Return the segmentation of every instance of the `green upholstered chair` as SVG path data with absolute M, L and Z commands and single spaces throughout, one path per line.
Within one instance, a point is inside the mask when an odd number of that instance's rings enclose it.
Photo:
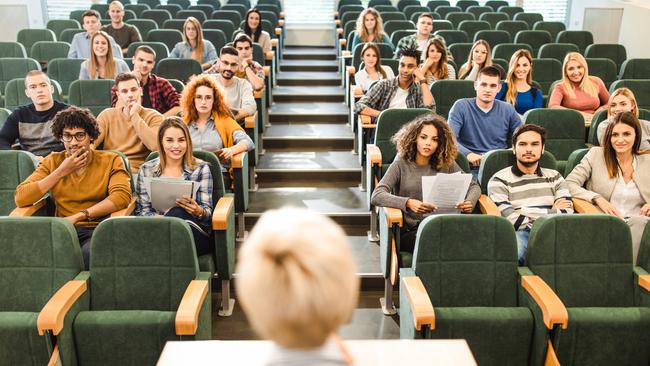
M 607 110 L 602 110 L 595 113 L 592 119 L 590 127 L 588 136 L 587 143 L 593 146 L 600 146 L 600 141 L 598 140 L 597 131 L 598 127 L 601 123 L 607 119 Z M 639 109 L 639 119 L 644 120 L 650 120 L 650 110 L 644 109 Z
M 405 9 L 409 6 L 420 6 L 420 1 L 418 0 L 399 0 L 397 4 L 398 11 L 405 13 Z M 409 18 L 408 14 L 406 18 Z M 428 7 L 427 10 L 425 11 L 428 11 Z
M 69 95 L 68 99 L 70 104 L 90 109 L 95 116 L 105 109 L 111 107 L 111 89 L 115 81 L 108 79 L 104 80 L 76 80 L 71 83 L 69 89 Z
M 73 19 L 52 19 L 47 22 L 46 28 L 54 32 L 57 40 L 60 40 L 60 36 L 62 31 L 66 29 L 82 29 L 79 22 Z
M 509 21 L 510 19 L 508 15 L 504 13 L 500 13 L 495 11 L 492 11 L 488 12 L 484 12 L 477 18 L 482 21 L 486 21 L 490 24 L 491 28 L 492 29 L 496 29 L 498 23 L 502 21 Z M 514 38 L 514 35 L 511 36 Z
M 634 93 L 638 108 L 645 109 L 650 109 L 650 80 L 635 80 L 621 79 L 623 80 L 618 80 L 612 83 L 610 87 L 610 94 L 614 91 L 619 88 L 624 87 L 628 88 Z
M 0 216 L 7 216 L 16 208 L 14 198 L 16 187 L 28 177 L 32 174 L 35 169 L 36 165 L 34 156 L 29 152 L 17 150 L 5 150 L 0 152 L 0 170 L 3 174 L 0 174 Z
M 650 326 L 650 284 L 646 268 L 632 264 L 632 248 L 630 230 L 624 221 L 609 215 L 549 215 L 536 220 L 531 231 L 528 245 L 527 266 L 520 269 L 521 273 L 537 275 L 549 285 L 561 300 L 568 312 L 568 326 L 555 329 L 549 336 L 561 365 L 646 365 L 650 363 L 650 334 L 647 330 Z M 536 320 L 537 333 L 543 333 Z
M 431 91 L 435 101 L 436 101 L 436 113 L 446 118 L 447 118 L 449 111 L 457 99 L 475 97 L 474 83 L 469 80 L 440 80 L 435 82 L 431 86 Z
M 524 21 L 528 24 L 530 29 L 532 29 L 535 23 L 541 21 L 543 21 L 543 17 L 542 14 L 538 13 L 528 13 L 524 12 L 522 13 L 518 13 L 516 14 L 511 18 L 516 21 L 519 20 Z
M 36 70 L 40 70 L 40 66 L 36 60 L 29 58 L 0 58 L 0 91 L 4 91 L 6 86 L 9 81 L 17 77 L 24 77 L 29 71 Z
M 146 39 L 149 31 L 154 29 L 158 29 L 158 24 L 154 20 L 150 19 L 145 19 L 140 18 L 136 19 L 132 19 L 125 22 L 136 27 L 137 27 L 142 39 Z M 150 9 L 145 9 L 148 10 Z
M 589 150 L 589 148 L 581 148 L 583 149 L 578 149 L 573 151 L 570 155 L 568 159 L 565 168 L 564 175 L 565 177 L 569 175 L 572 171 L 581 161 Z
M 108 18 L 107 15 L 109 7 L 108 4 L 104 3 L 105 4 L 98 3 L 94 3 L 96 4 L 91 4 L 90 9 L 98 11 L 102 19 L 104 19 Z M 82 22 L 79 24 L 83 24 Z
M 32 103 L 31 99 L 25 94 L 25 79 L 21 77 L 10 80 L 6 85 L 4 93 L 5 101 L 5 108 L 12 110 L 16 109 L 19 106 L 26 105 Z M 56 80 L 50 79 L 54 90 L 53 97 L 56 100 L 62 100 L 60 95 L 61 87 Z
M 130 59 L 134 56 L 136 51 L 138 47 L 145 45 L 152 48 L 156 54 L 156 60 L 161 60 L 167 58 L 170 52 L 168 47 L 162 42 L 134 42 L 129 45 L 127 52 L 126 59 Z
M 472 20 L 466 20 L 459 23 L 458 29 L 467 33 L 469 39 L 474 39 L 475 34 L 483 30 L 492 30 L 491 24 L 486 21 Z
M 650 58 L 634 58 L 624 61 L 620 69 L 619 79 L 650 79 Z
M 69 14 L 69 19 L 76 20 L 80 25 L 83 24 L 82 14 L 87 10 L 84 9 L 82 10 L 72 10 Z
M 426 6 L 433 12 L 435 12 L 438 6 L 448 6 L 450 5 L 450 1 L 446 0 L 432 0 L 428 1 Z
M 446 14 L 444 18 L 445 19 L 449 21 L 453 24 L 455 29 L 458 29 L 459 24 L 464 21 L 472 21 L 476 20 L 476 17 L 471 13 L 464 12 L 460 11 L 462 12 L 451 12 Z
M 192 76 L 201 74 L 203 70 L 200 63 L 193 59 L 178 59 L 166 58 L 168 59 L 163 59 L 156 64 L 156 75 L 166 78 L 177 79 L 187 83 Z
M 524 12 L 524 8 L 517 6 L 500 6 L 497 11 L 500 12 L 505 13 L 509 15 L 510 19 L 514 19 L 515 15 Z
M 169 10 L 154 8 L 156 9 L 147 10 L 143 11 L 138 19 L 148 19 L 152 20 L 157 23 L 158 28 L 161 28 L 165 20 L 172 19 L 172 15 Z
M 455 6 L 438 6 L 435 11 L 438 15 L 439 13 L 441 19 L 446 19 L 447 14 L 454 12 L 460 12 L 464 11 L 459 7 Z M 435 26 L 434 29 L 436 29 Z
M 396 30 L 391 34 L 390 38 L 391 42 L 393 45 L 397 45 L 401 39 L 407 36 L 411 35 L 415 33 L 415 30 Z
M 360 4 L 356 4 L 340 5 L 344 2 L 340 1 L 342 2 L 339 2 L 338 15 L 337 14 L 338 19 L 341 19 L 343 15 L 344 15 L 348 12 L 353 11 L 358 12 L 362 12 L 365 8 Z
M 243 17 L 238 12 L 233 10 L 229 10 L 219 9 L 211 14 L 211 20 L 228 20 L 233 24 L 233 28 L 237 27 L 241 22 Z
M 204 29 L 214 29 L 223 31 L 226 37 L 226 40 L 231 40 L 235 30 L 235 26 L 231 21 L 223 19 L 215 19 L 206 20 L 203 25 Z
M 30 218 L 0 217 L 0 243 L 3 253 L 0 257 L 0 345 L 0 365 L 54 365 L 57 359 L 65 365 L 76 365 L 72 336 L 72 322 L 83 305 L 74 305 L 65 317 L 60 319 L 56 327 L 45 335 L 41 331 L 44 318 L 38 315 L 52 298 L 65 293 L 69 287 L 66 283 L 76 277 L 83 269 L 82 256 L 75 229 L 65 219 L 44 217 Z M 62 352 L 53 349 L 54 340 Z
M 66 58 L 68 54 L 70 48 L 70 44 L 66 42 L 38 41 L 32 45 L 30 52 L 30 57 L 36 60 L 40 63 L 43 70 L 46 70 L 49 62 L 53 59 L 58 58 Z
M 392 6 L 392 1 L 390 0 L 370 0 L 368 3 L 368 7 L 385 6 Z
M 618 73 L 618 69 L 615 63 L 611 59 L 607 58 L 586 58 L 587 63 L 589 72 L 589 75 L 596 76 L 600 78 L 604 83 L 607 89 L 609 88 L 613 82 L 617 80 Z
M 502 59 L 509 60 L 515 52 L 521 49 L 525 49 L 532 53 L 532 48 L 527 44 L 507 43 L 503 43 L 495 46 L 492 50 L 492 55 L 493 59 L 498 58 Z
M 627 54 L 625 46 L 620 44 L 590 44 L 585 50 L 585 57 L 590 58 L 607 58 L 611 60 L 616 64 L 617 68 L 617 73 L 620 68 L 622 64 L 627 58 Z
M 137 0 L 137 3 L 140 4 L 144 4 L 148 5 L 151 9 L 153 9 L 158 5 L 160 5 L 160 1 L 158 0 Z
M 475 42 L 479 40 L 485 40 L 490 46 L 492 48 L 500 44 L 512 43 L 512 38 L 507 31 L 499 30 L 483 30 L 476 33 L 473 40 Z
M 514 39 L 514 43 L 525 43 L 530 45 L 533 50 L 533 55 L 537 55 L 540 48 L 544 45 L 552 42 L 551 34 L 547 31 L 535 30 L 524 30 L 517 32 L 517 33 Z M 567 43 L 573 43 L 571 42 L 564 42 Z
M 516 236 L 512 224 L 503 217 L 480 215 L 441 215 L 428 217 L 419 225 L 412 264 L 400 270 L 400 339 L 465 339 L 479 365 L 541 365 L 545 360 L 547 344 L 547 327 L 552 328 L 566 321 L 566 313 L 551 311 L 561 307 L 561 303 L 546 284 L 537 277 L 521 278 L 518 273 Z M 533 331 L 541 328 L 539 334 Z
M 172 50 L 176 44 L 183 41 L 183 36 L 181 32 L 175 29 L 155 29 L 148 32 L 147 41 L 150 42 L 161 42 L 165 44 L 169 50 Z
M 183 28 L 185 21 L 184 19 L 169 19 L 164 21 L 162 26 L 161 29 L 168 29 L 177 30 L 182 33 L 183 32 Z
M 125 10 L 129 10 L 133 11 L 138 18 L 141 16 L 142 12 L 146 10 L 150 10 L 151 8 L 149 5 L 145 4 L 124 4 Z
M 172 18 L 175 18 L 177 13 L 183 9 L 180 5 L 176 4 L 173 4 L 168 2 L 166 5 L 158 5 L 153 9 L 156 10 L 163 10 L 168 11 Z M 159 26 L 160 28 L 160 23 Z
M 448 49 L 449 53 L 452 55 L 454 60 L 461 64 L 465 63 L 470 53 L 473 43 L 456 43 L 449 46 Z
M 25 47 L 21 44 L 17 42 L 8 41 L 0 42 L 0 58 L 5 58 L 9 57 L 16 58 L 27 58 L 27 53 Z
M 496 12 L 502 6 L 509 6 L 509 1 L 503 0 L 489 0 L 485 2 L 486 7 L 487 6 L 489 6 Z
M 56 36 L 54 32 L 48 29 L 23 29 L 18 32 L 17 37 L 17 42 L 21 43 L 25 48 L 28 52 L 28 54 L 31 58 L 30 51 L 33 44 L 39 41 L 55 41 L 57 40 Z
M 413 21 L 413 18 L 414 14 L 418 14 L 418 18 L 421 13 L 430 13 L 430 9 L 428 7 L 419 5 L 421 4 L 417 0 L 417 4 L 411 5 L 406 6 L 403 11 L 407 20 L 409 20 Z M 399 2 L 398 5 L 399 7 Z
M 643 233 L 636 265 L 640 267 L 645 269 L 650 268 L 650 230 L 647 225 Z
M 556 81 L 562 79 L 562 63 L 555 59 L 537 59 L 533 59 L 533 79 L 540 84 L 543 95 L 549 95 L 551 91 L 551 85 Z
M 361 1 L 359 0 L 340 0 L 337 5 L 337 7 L 340 14 L 344 6 L 349 6 L 353 5 L 357 6 L 361 6 Z
M 55 80 L 60 83 L 61 93 L 62 100 L 68 100 L 70 85 L 73 81 L 78 80 L 80 67 L 84 60 L 84 59 L 55 58 L 49 61 L 47 73 L 51 80 Z
M 397 11 L 389 11 L 385 12 L 380 12 L 380 14 L 385 26 L 388 22 L 393 21 L 408 21 L 405 14 L 403 12 Z M 391 33 L 386 32 L 389 34 Z
M 459 0 L 456 2 L 456 6 L 460 7 L 463 12 L 469 11 L 468 10 L 468 8 L 472 6 L 478 6 L 479 4 L 479 2 L 475 0 Z
M 200 272 L 190 227 L 181 219 L 165 217 L 126 217 L 108 219 L 97 226 L 91 240 L 90 271 L 80 273 L 75 279 L 86 287 L 76 302 L 86 305 L 71 322 L 77 358 L 80 365 L 151 365 L 155 364 L 166 342 L 174 340 L 209 340 L 211 336 L 211 303 L 210 272 Z
M 214 46 L 216 50 L 221 50 L 228 42 L 225 34 L 222 30 L 216 29 L 203 29 L 203 35 L 204 39 L 209 40 Z M 263 63 L 260 64 L 263 65 Z
M 386 34 L 390 36 L 393 32 L 399 30 L 403 30 L 416 29 L 414 23 L 409 20 L 391 20 L 389 21 L 384 23 L 384 30 Z
M 495 30 L 503 30 L 509 32 L 513 40 L 516 39 L 516 35 L 521 31 L 525 31 L 529 30 L 528 24 L 524 21 L 504 20 L 500 20 L 496 25 Z M 499 14 L 504 14 L 503 12 Z
M 485 13 L 492 12 L 494 11 L 491 7 L 487 6 L 471 5 L 473 6 L 468 7 L 466 11 L 474 15 L 475 19 L 480 20 L 480 16 Z
M 532 30 L 543 30 L 548 31 L 551 35 L 552 39 L 555 40 L 558 34 L 562 31 L 566 30 L 566 26 L 563 22 L 555 21 L 538 21 L 533 25 Z
M 468 35 L 464 31 L 458 30 L 436 30 L 433 35 L 441 37 L 445 40 L 446 45 L 449 46 L 456 43 L 469 43 L 470 41 Z
M 0 108 L 0 129 L 1 129 L 9 115 L 11 114 L 11 111 L 5 108 Z
M 204 12 L 200 10 L 192 10 L 188 9 L 186 10 L 182 10 L 177 13 L 176 12 L 175 18 L 178 19 L 186 19 L 186 18 L 191 16 L 195 18 L 201 22 L 201 23 L 207 19 L 207 18 Z
M 592 33 L 588 31 L 576 30 L 566 30 L 558 33 L 556 37 L 556 43 L 572 43 L 577 45 L 581 53 L 585 53 L 586 48 L 590 45 L 594 43 Z
M 73 39 L 75 34 L 85 32 L 83 29 L 66 29 L 61 32 L 60 38 L 56 38 L 60 41 L 64 42 L 71 43 Z
M 571 52 L 579 52 L 578 48 L 575 44 L 569 43 L 550 43 L 541 46 L 537 54 L 537 58 L 548 58 L 555 59 L 561 62 L 563 62 L 566 55 Z
M 235 11 L 239 13 L 243 20 L 248 9 L 248 8 L 243 5 L 239 4 L 233 4 L 229 3 L 224 5 L 220 8 L 220 10 L 229 11 Z
M 583 116 L 578 111 L 567 109 L 555 109 L 541 108 L 527 111 L 523 117 L 525 124 L 535 124 L 546 129 L 547 135 L 545 150 L 553 154 L 556 159 L 557 165 L 557 170 L 564 173 L 567 159 L 574 150 L 585 148 L 584 136 L 585 134 L 585 124 Z

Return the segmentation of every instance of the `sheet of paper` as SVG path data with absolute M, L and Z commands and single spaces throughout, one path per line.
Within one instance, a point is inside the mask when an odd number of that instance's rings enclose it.
M 199 185 L 198 183 L 191 181 L 187 181 L 180 179 L 175 180 L 152 178 L 150 181 L 150 195 L 153 208 L 159 212 L 165 212 L 171 208 L 177 206 L 175 200 L 185 195 L 194 197 Z
M 459 203 L 464 201 L 472 178 L 472 174 L 458 174 L 460 173 L 449 174 L 439 173 L 434 176 L 422 176 L 422 182 L 423 202 L 434 204 L 438 209 L 434 212 L 439 214 L 448 213 L 460 213 L 460 210 L 454 207 Z

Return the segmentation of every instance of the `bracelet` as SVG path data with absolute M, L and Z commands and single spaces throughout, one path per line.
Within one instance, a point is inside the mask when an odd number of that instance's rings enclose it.
M 85 210 L 80 210 L 80 213 L 84 214 L 85 218 L 85 221 L 91 221 L 91 217 L 88 210 L 84 209 Z

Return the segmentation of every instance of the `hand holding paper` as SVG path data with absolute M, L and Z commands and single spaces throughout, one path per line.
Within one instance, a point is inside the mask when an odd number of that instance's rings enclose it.
M 439 173 L 434 176 L 422 176 L 422 183 L 423 201 L 429 203 L 434 203 L 437 207 L 436 213 L 460 213 L 463 204 L 472 178 L 472 174 L 457 174 L 459 173 L 449 174 Z

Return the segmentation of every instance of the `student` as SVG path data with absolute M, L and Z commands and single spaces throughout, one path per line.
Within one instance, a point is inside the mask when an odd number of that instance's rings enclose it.
M 233 119 L 229 108 L 225 101 L 220 89 L 214 79 L 207 75 L 199 75 L 190 80 L 184 89 L 182 97 L 183 119 L 188 126 L 194 149 L 213 152 L 223 161 L 227 162 L 235 155 L 245 151 L 252 151 L 255 147 L 253 142 L 243 129 Z M 232 182 L 226 168 L 227 164 L 223 165 L 225 187 L 230 187 Z
M 507 218 L 514 226 L 517 235 L 519 264 L 524 266 L 530 232 L 536 219 L 548 214 L 565 213 L 573 213 L 573 206 L 568 187 L 560 173 L 552 169 L 542 168 L 539 163 L 544 151 L 546 136 L 546 129 L 533 124 L 521 125 L 514 133 L 513 138 L 512 151 L 516 158 L 516 162 L 512 166 L 504 168 L 493 175 L 488 182 L 488 197 L 495 202 L 503 217 Z
M 236 291 L 249 322 L 259 336 L 272 341 L 273 345 L 263 364 L 268 365 L 352 365 L 353 361 L 347 349 L 336 333 L 338 328 L 349 321 L 358 301 L 359 281 L 355 264 L 344 231 L 330 219 L 315 212 L 296 208 L 284 208 L 265 212 L 251 231 L 239 254 L 236 271 L 238 275 Z
M 231 46 L 226 46 L 221 49 L 219 60 L 219 73 L 214 78 L 217 84 L 221 89 L 225 102 L 229 107 L 236 121 L 243 126 L 246 117 L 252 116 L 256 113 L 257 109 L 251 84 L 244 79 L 240 79 L 234 75 L 240 70 L 241 61 L 237 50 Z
M 53 135 L 51 131 L 54 116 L 60 111 L 66 109 L 69 105 L 53 99 L 54 88 L 46 73 L 36 70 L 32 70 L 25 75 L 25 94 L 31 99 L 32 103 L 16 108 L 9 116 L 0 130 L 0 150 L 10 150 L 17 139 L 20 149 L 31 152 L 39 162 L 51 152 L 62 151 L 64 147 L 60 140 Z
M 111 24 L 107 24 L 100 29 L 110 35 L 122 49 L 122 54 L 126 55 L 129 45 L 132 43 L 141 41 L 141 36 L 137 27 L 125 23 L 123 20 L 125 12 L 123 4 L 119 1 L 112 1 L 109 6 L 109 10 L 108 12 L 111 19 Z
M 376 43 L 385 43 L 393 47 L 393 46 L 388 35 L 384 32 L 382 19 L 379 13 L 373 8 L 366 8 L 359 16 L 356 22 L 356 33 L 352 40 L 351 49 L 353 51 L 358 44 L 371 42 Z
M 213 252 L 214 246 L 211 221 L 212 211 L 213 178 L 207 163 L 195 158 L 192 153 L 193 147 L 188 128 L 181 117 L 166 117 L 158 129 L 157 138 L 159 157 L 146 162 L 140 166 L 135 188 L 136 192 L 135 216 L 153 216 L 160 215 L 176 217 L 193 222 L 202 229 L 200 230 L 192 225 L 191 227 L 198 256 Z M 175 178 L 196 182 L 199 186 L 195 197 L 185 196 L 176 199 L 176 206 L 165 212 L 158 212 L 153 208 L 150 194 L 146 186 L 145 179 L 158 177 Z
M 101 112 L 97 118 L 100 132 L 96 142 L 96 146 L 103 145 L 103 150 L 115 150 L 124 153 L 129 160 L 132 172 L 137 173 L 140 166 L 152 151 L 157 151 L 158 147 L 156 140 L 158 129 L 164 117 L 155 110 L 142 107 L 141 103 L 142 89 L 135 75 L 131 73 L 122 73 L 115 80 L 115 85 L 118 91 L 119 107 L 108 108 Z
M 595 76 L 590 76 L 588 72 L 588 66 L 583 56 L 576 52 L 570 52 L 565 57 L 563 67 L 563 76 L 562 81 L 555 86 L 551 93 L 548 104 L 548 108 L 560 108 L 573 109 L 579 111 L 583 116 L 588 125 L 596 112 L 606 107 L 609 96 L 607 89 L 601 79 Z
M 608 126 L 617 114 L 624 112 L 632 112 L 638 119 L 639 115 L 639 112 L 635 96 L 631 90 L 627 88 L 618 88 L 610 96 L 608 104 L 608 119 L 598 124 L 597 131 L 597 138 L 601 142 Z M 650 121 L 639 119 L 642 133 L 641 134 L 640 150 L 650 150 Z M 600 144 L 602 147 L 602 142 Z
M 17 207 L 27 207 L 42 199 L 48 192 L 56 207 L 55 216 L 64 218 L 74 225 L 81 245 L 85 268 L 89 269 L 90 241 L 94 229 L 98 222 L 112 213 L 127 207 L 131 199 L 130 179 L 122 160 L 116 153 L 92 150 L 91 146 L 100 133 L 95 119 L 89 110 L 72 106 L 56 114 L 52 124 L 52 132 L 55 137 L 64 143 L 65 151 L 51 153 L 43 160 L 32 174 L 16 188 L 15 200 Z
M 543 96 L 541 91 L 532 85 L 533 62 L 532 57 L 529 51 L 524 48 L 515 52 L 512 56 L 510 60 L 508 72 L 505 82 L 502 82 L 501 89 L 497 95 L 496 99 L 507 102 L 513 105 L 518 113 L 523 116 L 526 111 L 537 108 L 542 108 L 543 102 Z
M 413 252 L 418 226 L 425 217 L 436 213 L 436 204 L 423 202 L 422 183 L 422 176 L 434 176 L 439 173 L 451 173 L 462 172 L 461 168 L 455 162 L 457 151 L 452 132 L 443 118 L 433 114 L 427 114 L 417 118 L 402 127 L 391 139 L 397 148 L 397 156 L 373 192 L 371 199 L 372 204 L 376 206 L 399 208 L 403 211 L 405 224 L 400 230 L 400 250 Z M 476 182 L 472 180 L 465 201 L 457 203 L 456 207 L 464 213 L 471 213 L 481 193 L 480 188 Z
M 633 246 L 633 259 L 635 264 L 638 254 L 642 235 L 650 214 L 650 154 L 640 151 L 641 135 L 641 127 L 638 119 L 632 112 L 623 112 L 614 116 L 603 136 L 601 147 L 592 147 L 579 164 L 573 170 L 566 179 L 572 196 L 595 204 L 603 213 L 616 216 L 626 221 L 631 230 Z
M 242 29 L 243 33 L 247 35 L 256 43 L 260 44 L 264 53 L 270 52 L 272 47 L 271 42 L 271 37 L 268 32 L 262 30 L 262 17 L 260 12 L 257 8 L 253 8 L 248 10 L 245 16 L 245 21 Z
M 82 15 L 82 25 L 85 32 L 75 34 L 71 42 L 71 44 L 67 58 L 75 58 L 88 59 L 91 53 L 90 40 L 93 35 L 100 30 L 101 25 L 100 20 L 100 14 L 95 10 L 87 10 Z M 117 58 L 122 58 L 122 52 L 120 47 L 113 38 L 109 36 L 113 55 Z
M 506 148 L 508 139 L 522 122 L 513 106 L 505 102 L 494 100 L 500 88 L 500 78 L 499 71 L 490 65 L 479 70 L 478 77 L 474 83 L 476 98 L 465 98 L 457 100 L 450 109 L 448 122 L 456 138 L 459 151 L 467 157 L 473 173 L 476 177 L 483 154 L 491 150 Z
M 265 76 L 263 66 L 253 60 L 253 42 L 250 37 L 243 33 L 238 33 L 233 41 L 233 47 L 237 50 L 239 58 L 241 62 L 237 72 L 235 72 L 235 76 L 241 79 L 246 79 L 251 85 L 255 91 L 262 90 L 265 86 L 264 82 Z M 219 60 L 209 69 L 203 73 L 220 73 L 220 65 Z
M 427 79 L 428 84 L 433 84 L 434 81 L 439 80 L 452 80 L 456 79 L 455 69 L 452 65 L 448 63 L 448 53 L 445 44 L 441 39 L 434 37 L 427 42 L 426 51 L 426 59 L 420 66 L 423 70 Z
M 183 42 L 177 43 L 168 58 L 193 59 L 197 61 L 201 64 L 203 70 L 209 69 L 217 58 L 217 53 L 213 44 L 208 40 L 203 39 L 201 23 L 195 18 L 190 16 L 185 20 L 183 27 Z
M 355 73 L 355 85 L 361 88 L 364 93 L 369 89 L 371 84 L 379 80 L 384 80 L 394 78 L 394 74 L 390 66 L 382 65 L 378 47 L 373 43 L 366 43 L 363 47 L 361 53 L 361 57 L 364 67 Z
M 426 46 L 428 41 L 433 35 L 433 18 L 431 14 L 427 13 L 422 13 L 418 18 L 416 26 L 416 33 L 402 38 L 397 44 L 394 56 L 396 59 L 400 58 L 399 54 L 399 50 L 404 49 L 417 49 L 420 53 L 423 61 L 426 56 Z
M 491 66 L 492 64 L 490 45 L 485 40 L 477 40 L 473 45 L 468 56 L 467 62 L 462 65 L 459 70 L 458 75 L 458 80 L 469 80 L 476 81 L 479 71 L 486 66 Z
M 167 79 L 163 78 L 152 73 L 156 60 L 156 53 L 150 46 L 142 45 L 137 48 L 132 59 L 133 65 L 133 73 L 139 81 L 142 88 L 142 107 L 154 109 L 165 116 L 177 115 L 181 111 L 180 102 L 180 95 Z M 111 91 L 111 103 L 114 107 L 118 102 L 117 89 L 114 85 Z
M 97 31 L 91 38 L 92 51 L 90 57 L 81 64 L 79 78 L 81 80 L 113 79 L 119 74 L 130 71 L 128 66 L 125 61 L 120 58 L 115 58 L 112 52 L 112 48 L 109 46 L 110 42 L 110 36 L 102 31 Z

